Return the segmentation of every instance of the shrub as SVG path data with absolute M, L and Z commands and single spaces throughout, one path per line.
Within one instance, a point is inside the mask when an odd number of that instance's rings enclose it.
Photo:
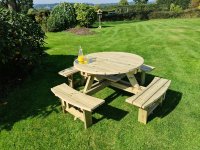
M 172 12 L 170 11 L 154 11 L 156 12 L 151 12 L 149 15 L 149 19 L 163 19 L 172 18 L 176 18 L 181 16 L 181 13 Z
M 37 62 L 38 58 L 38 57 L 42 52 L 41 46 L 42 47 L 44 43 L 44 37 L 45 35 L 40 26 L 31 19 L 23 14 L 19 14 L 9 10 L 1 9 L 0 10 L 0 62 L 0 66 L 7 64 L 11 64 L 19 72 L 23 69 L 24 69 L 28 66 L 32 66 Z
M 170 11 L 177 13 L 178 13 L 182 12 L 182 8 L 178 5 L 176 5 L 172 3 L 171 3 L 170 7 Z
M 93 24 L 96 20 L 97 14 L 95 8 L 95 7 L 84 4 L 76 3 L 74 6 L 77 17 L 76 18 L 78 22 L 79 25 L 82 26 L 88 27 Z
M 195 18 L 200 17 L 200 10 L 198 9 L 187 9 L 189 10 L 184 10 L 184 11 L 181 16 L 183 18 Z
M 76 21 L 75 10 L 72 4 L 66 3 L 60 3 L 60 4 L 55 6 L 52 11 L 47 21 L 47 25 L 48 31 L 54 32 L 59 31 L 61 31 L 74 26 L 76 25 Z
M 193 8 L 198 8 L 196 7 L 200 6 L 200 0 L 191 0 L 190 7 Z
M 48 30 L 47 27 L 47 20 L 50 14 L 50 10 L 46 9 L 39 9 L 41 10 L 37 10 L 37 12 L 35 14 L 34 18 L 37 23 L 39 23 L 43 30 L 43 31 L 47 31 Z

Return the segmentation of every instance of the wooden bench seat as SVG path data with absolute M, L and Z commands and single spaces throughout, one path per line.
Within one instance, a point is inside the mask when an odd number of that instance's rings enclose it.
M 170 85 L 171 81 L 171 80 L 161 78 L 157 77 L 155 77 L 153 81 L 141 92 L 131 97 L 126 99 L 126 103 L 127 102 L 138 107 L 139 107 L 138 120 L 138 121 L 143 123 L 146 124 L 147 122 L 147 118 L 156 107 L 160 104 L 161 104 L 165 97 L 165 94 Z
M 78 72 L 80 72 L 78 70 L 73 67 L 72 67 L 65 69 L 59 72 L 58 73 L 58 74 L 68 78 L 68 80 L 70 87 L 72 87 L 73 89 L 74 84 L 73 75 Z
M 63 112 L 67 112 L 66 111 L 70 113 L 84 122 L 85 128 L 87 128 L 92 125 L 92 111 L 96 108 L 101 105 L 105 102 L 104 100 L 89 96 L 78 91 L 77 91 L 66 84 L 64 83 L 55 87 L 51 88 L 51 90 L 55 95 L 56 96 L 60 98 L 62 105 Z
M 144 85 L 145 84 L 146 72 L 149 72 L 155 69 L 155 67 L 149 65 L 143 64 L 144 65 L 140 66 L 139 71 L 141 71 L 141 85 Z

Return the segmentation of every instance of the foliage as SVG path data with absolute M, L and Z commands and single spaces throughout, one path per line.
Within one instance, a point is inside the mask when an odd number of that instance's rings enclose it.
M 103 20 L 107 20 L 111 21 L 112 20 L 124 20 L 139 19 L 144 20 L 148 19 L 148 16 L 150 12 L 158 10 L 158 5 L 156 4 L 138 4 L 136 5 L 122 6 L 118 6 L 115 11 L 109 12 L 105 12 L 104 10 L 103 15 Z
M 61 3 L 57 5 L 56 5 L 51 12 L 51 13 L 47 21 L 47 25 L 48 31 L 54 32 L 57 31 L 61 31 L 74 26 L 76 25 L 76 19 L 75 10 L 72 4 L 66 3 Z
M 171 3 L 170 7 L 170 11 L 178 13 L 182 12 L 182 8 L 178 5 L 176 5 L 173 3 Z
M 170 5 L 173 3 L 176 5 L 178 5 L 184 9 L 188 8 L 189 6 L 190 0 L 157 0 L 157 2 L 156 0 L 157 4 L 164 8 L 167 8 L 168 11 L 170 9 Z
M 191 0 L 190 7 L 192 8 L 196 8 L 200 6 L 200 0 Z
M 192 9 L 184 10 L 184 11 L 181 15 L 182 18 L 199 18 L 200 16 L 200 9 L 196 8 L 197 9 Z
M 119 6 L 125 6 L 129 5 L 129 4 L 127 0 L 120 0 L 119 2 Z
M 171 11 L 153 11 L 155 12 L 151 12 L 149 15 L 149 19 L 163 19 L 172 18 L 176 18 L 181 16 L 181 13 L 179 13 Z
M 96 20 L 96 17 L 97 15 L 95 7 L 87 5 L 88 4 L 83 4 L 77 3 L 75 4 L 74 5 L 74 6 L 76 14 L 76 18 L 78 22 L 79 25 L 82 26 L 88 27 L 93 24 Z
M 21 67 L 21 63 L 25 69 L 26 64 L 27 65 L 32 65 L 36 62 L 37 58 L 42 52 L 41 46 L 42 47 L 44 43 L 44 37 L 45 35 L 38 24 L 36 24 L 33 20 L 26 16 L 21 14 L 18 14 L 14 12 L 13 11 L 0 9 L 0 46 L 1 44 L 0 51 L 0 64 L 2 65 L 8 63 L 12 63 Z
M 148 0 L 132 0 L 136 3 L 134 4 L 147 4 Z
M 46 9 L 39 9 L 37 10 L 32 8 L 30 9 L 29 10 L 27 14 L 29 14 L 27 15 L 33 18 L 33 20 L 34 20 L 38 23 L 39 23 L 43 30 L 43 31 L 47 31 L 47 20 L 50 14 L 50 10 Z
M 8 8 L 14 10 L 18 12 L 25 13 L 25 14 L 27 13 L 29 9 L 33 7 L 33 0 L 1 0 L 0 3 L 0 5 L 6 8 Z

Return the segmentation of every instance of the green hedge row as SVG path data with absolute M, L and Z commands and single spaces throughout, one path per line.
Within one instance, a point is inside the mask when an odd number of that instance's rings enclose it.
M 158 11 L 160 10 L 155 11 L 151 10 L 147 11 L 134 11 L 121 13 L 113 11 L 114 12 L 103 12 L 103 21 L 113 21 L 130 20 L 135 20 L 133 19 L 140 20 L 157 19 L 175 18 L 189 18 L 200 17 L 200 9 L 189 9 L 180 12 L 168 11 Z

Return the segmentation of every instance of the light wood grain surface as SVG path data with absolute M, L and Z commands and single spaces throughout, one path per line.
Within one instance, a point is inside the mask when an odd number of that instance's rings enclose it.
M 99 52 L 97 53 L 93 53 L 86 56 L 90 61 L 88 64 L 78 64 L 77 61 L 74 61 L 74 66 L 77 70 L 91 74 L 98 75 L 107 75 L 122 74 L 130 72 L 138 68 L 144 63 L 144 59 L 140 56 L 131 53 L 119 52 Z

